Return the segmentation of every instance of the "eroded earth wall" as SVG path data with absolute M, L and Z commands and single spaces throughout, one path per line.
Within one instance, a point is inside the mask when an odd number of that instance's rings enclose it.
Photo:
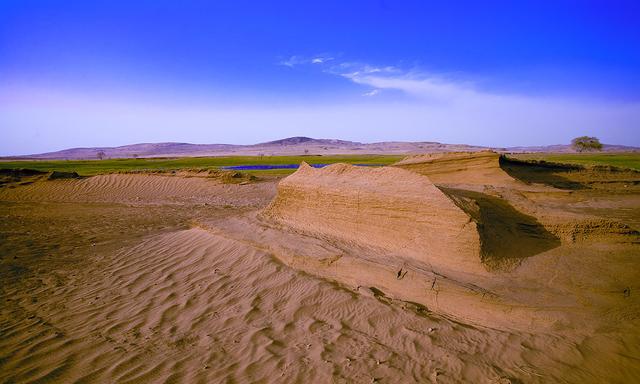
M 386 250 L 390 258 L 407 258 L 424 263 L 425 267 L 482 274 L 487 272 L 481 262 L 480 238 L 474 221 L 426 177 L 402 169 L 389 167 L 373 168 L 357 167 L 339 163 L 318 170 L 303 164 L 298 171 L 280 182 L 277 197 L 263 213 L 263 217 L 312 235 Z

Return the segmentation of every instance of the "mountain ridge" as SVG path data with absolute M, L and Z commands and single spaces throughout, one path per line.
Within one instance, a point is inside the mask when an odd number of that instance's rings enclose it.
M 320 139 L 303 136 L 294 136 L 277 140 L 248 145 L 226 144 L 199 144 L 176 142 L 144 143 L 137 143 L 114 147 L 78 147 L 43 153 L 0 157 L 0 159 L 82 160 L 87 159 L 97 159 L 99 152 L 104 152 L 104 158 L 124 158 L 139 157 L 143 158 L 164 157 L 195 157 L 218 156 L 251 156 L 302 155 L 306 154 L 321 155 L 356 154 L 415 154 L 440 152 L 494 150 L 500 152 L 574 152 L 570 145 L 559 144 L 546 146 L 514 147 L 491 147 L 462 144 L 450 144 L 435 142 L 414 142 L 392 141 L 365 143 L 336 139 Z M 603 152 L 613 152 L 640 151 L 638 147 L 604 144 Z

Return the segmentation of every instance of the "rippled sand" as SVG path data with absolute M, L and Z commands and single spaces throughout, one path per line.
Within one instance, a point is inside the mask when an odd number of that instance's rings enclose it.
M 567 329 L 490 326 L 469 322 L 380 289 L 381 285 L 353 285 L 330 270 L 347 262 L 323 259 L 326 271 L 305 263 L 305 251 L 316 256 L 340 245 L 263 225 L 255 216 L 276 196 L 276 179 L 246 185 L 226 184 L 211 179 L 144 175 L 108 175 L 79 180 L 35 181 L 31 184 L 0 187 L 0 382 L 303 382 L 388 383 L 409 382 L 460 383 L 632 382 L 640 376 L 637 281 L 620 281 L 621 292 L 599 292 L 597 296 L 567 294 L 568 300 L 592 300 L 588 306 L 609 308 L 608 295 L 618 300 L 613 308 L 626 308 L 606 316 L 614 320 L 594 330 Z M 609 261 L 624 269 L 638 267 L 628 263 L 637 248 L 619 247 L 603 241 L 566 247 L 567 252 L 591 261 L 614 249 Z M 582 285 L 580 267 L 558 263 L 552 254 L 539 256 L 535 265 L 525 261 L 517 273 L 532 277 L 543 263 L 557 263 L 565 272 L 549 277 L 549 286 L 559 287 L 557 279 L 573 279 L 576 287 Z M 632 203 L 629 223 L 634 223 L 636 208 Z M 630 196 L 620 197 L 623 211 Z M 349 274 L 358 275 L 358 269 L 344 268 Z M 518 289 L 529 286 L 521 277 Z M 532 292 L 544 301 L 545 292 Z M 597 291 L 597 283 L 584 288 Z M 286 248 L 294 254 L 277 253 Z

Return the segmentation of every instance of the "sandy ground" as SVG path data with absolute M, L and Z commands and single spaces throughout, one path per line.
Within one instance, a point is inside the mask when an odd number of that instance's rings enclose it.
M 445 172 L 433 172 L 431 160 L 413 159 L 405 169 L 383 171 L 392 178 L 352 178 L 350 167 L 339 168 L 343 178 L 330 176 L 331 168 L 290 179 L 278 191 L 276 179 L 239 185 L 208 178 L 150 175 L 107 175 L 77 180 L 50 180 L 27 176 L 0 187 L 0 382 L 302 382 L 387 383 L 410 382 L 453 383 L 631 383 L 640 377 L 640 274 L 639 261 L 640 196 L 637 175 L 529 169 L 516 164 L 499 165 L 483 154 Z M 410 229 L 418 219 L 423 227 L 415 236 L 442 222 L 412 216 L 407 200 L 393 194 L 394 179 L 400 171 L 420 175 L 437 174 L 434 188 L 425 180 L 415 181 L 431 194 L 422 204 L 448 200 L 442 214 L 465 215 L 477 235 L 463 262 L 447 264 L 446 244 L 425 256 L 399 244 L 407 240 L 397 236 L 371 238 L 382 219 Z M 348 211 L 351 202 L 361 209 L 361 221 L 352 220 L 350 215 L 321 215 L 319 211 Z M 370 200 L 348 200 L 356 185 L 370 191 Z M 513 256 L 508 263 L 491 264 L 483 255 Z M 292 211 L 293 203 L 307 199 L 317 201 Z M 427 270 L 423 265 L 436 257 L 440 264 Z M 404 206 L 405 212 L 394 219 L 385 218 Z M 405 194 L 414 193 L 413 184 L 404 182 Z

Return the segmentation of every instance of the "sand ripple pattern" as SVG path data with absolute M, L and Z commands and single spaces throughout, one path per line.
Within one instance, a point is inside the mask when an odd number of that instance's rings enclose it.
M 568 375 L 576 382 L 592 376 L 579 370 L 567 373 L 566 366 L 578 367 L 585 361 L 578 347 L 559 338 L 510 333 L 471 327 L 440 318 L 412 305 L 356 293 L 281 265 L 268 254 L 197 228 L 153 236 L 84 270 L 71 284 L 58 284 L 53 280 L 42 285 L 39 292 L 6 291 L 2 294 L 20 304 L 14 307 L 3 306 L 0 330 L 0 382 L 120 382 L 182 382 L 199 383 L 222 382 L 361 382 L 510 382 L 505 380 L 519 378 L 531 382 L 564 382 Z M 27 299 L 32 296 L 43 298 L 34 302 Z M 534 367 L 544 367 L 544 374 Z
M 249 196 L 249 189 L 261 188 L 261 185 L 244 186 L 232 184 L 223 184 L 216 180 L 198 177 L 188 178 L 169 176 L 126 174 L 109 174 L 95 176 L 79 180 L 58 180 L 35 183 L 14 188 L 0 188 L 0 200 L 11 201 L 85 202 L 139 204 L 151 203 L 156 204 L 177 204 L 190 203 L 223 205 L 227 204 L 231 205 L 246 196 L 245 204 L 256 206 L 264 203 L 259 199 Z

